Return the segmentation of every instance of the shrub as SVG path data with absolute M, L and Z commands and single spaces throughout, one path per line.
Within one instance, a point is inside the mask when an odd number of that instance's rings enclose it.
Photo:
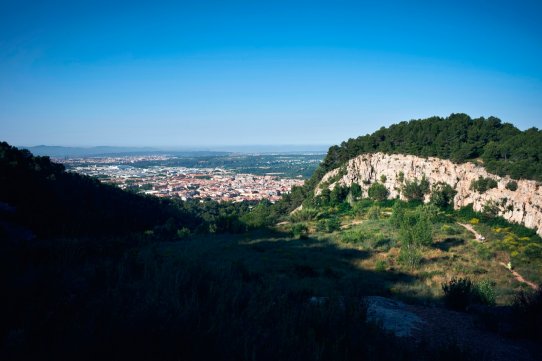
M 189 236 L 191 232 L 190 233 L 190 229 L 184 227 L 178 230 L 177 231 L 177 238 L 183 239 Z
M 398 262 L 408 268 L 413 269 L 418 268 L 421 263 L 423 256 L 421 251 L 416 244 L 402 244 L 401 248 L 399 253 Z
M 405 216 L 405 204 L 401 201 L 397 200 L 394 204 L 392 208 L 392 213 L 389 219 L 390 224 L 394 227 L 396 228 L 400 228 Z
M 420 216 L 422 216 L 426 217 L 429 221 L 430 222 L 436 222 L 439 217 L 439 208 L 436 206 L 432 204 L 426 204 L 421 207 L 420 214 Z
M 384 185 L 377 182 L 373 183 L 368 190 L 368 194 L 370 198 L 376 201 L 381 201 L 386 200 L 389 195 L 389 191 L 387 189 Z
M 341 237 L 341 241 L 345 243 L 358 243 L 363 242 L 366 238 L 367 240 L 367 235 L 363 232 L 360 230 L 349 230 L 347 231 L 342 233 Z
M 497 216 L 499 211 L 499 207 L 498 206 L 495 202 L 491 201 L 487 201 L 483 206 L 482 211 L 483 216 L 487 218 L 493 218 Z
M 418 200 L 423 201 L 425 194 L 429 192 L 429 183 L 427 179 L 423 176 L 421 180 L 416 179 L 412 181 L 406 181 L 406 182 L 403 188 L 403 195 L 409 200 Z
M 292 235 L 297 238 L 306 238 L 308 234 L 308 229 L 306 225 L 302 223 L 297 223 L 292 226 L 291 231 Z
M 497 183 L 494 179 L 490 178 L 485 178 L 481 176 L 476 180 L 471 181 L 470 189 L 476 191 L 480 193 L 483 193 L 490 189 L 495 188 L 497 187 Z
M 310 221 L 315 219 L 318 215 L 318 210 L 314 208 L 305 208 L 304 206 L 304 208 L 300 210 L 293 213 L 290 217 L 291 221 L 293 222 L 297 222 Z
M 458 235 L 462 233 L 462 230 L 461 230 L 456 227 L 445 224 L 440 229 L 448 235 Z
M 386 261 L 382 260 L 377 260 L 375 264 L 375 270 L 378 272 L 382 272 L 386 271 L 387 264 Z
M 443 283 L 442 287 L 444 294 L 444 300 L 446 305 L 450 308 L 455 310 L 464 311 L 470 303 L 472 299 L 473 295 L 473 284 L 470 279 L 466 278 L 453 278 L 447 283 Z
M 326 220 L 326 231 L 329 233 L 339 230 L 340 230 L 341 224 L 340 219 L 337 217 L 333 217 Z
M 370 207 L 367 212 L 367 218 L 373 220 L 377 220 L 381 218 L 381 207 L 377 206 L 379 205 L 375 205 L 371 207 Z
M 518 187 L 518 185 L 516 181 L 510 181 L 506 184 L 505 188 L 512 191 L 516 191 Z
M 387 181 L 387 177 L 385 175 L 381 175 L 380 179 L 382 183 L 385 183 Z
M 484 280 L 478 283 L 477 282 L 474 293 L 476 302 L 486 305 L 492 306 L 495 305 L 496 295 L 494 285 L 490 280 Z
M 329 201 L 330 205 L 338 205 L 346 200 L 346 198 L 349 193 L 350 189 L 346 187 L 338 185 L 336 185 L 331 192 L 329 196 Z
M 353 182 L 350 188 L 350 194 L 356 199 L 362 196 L 362 189 L 359 184 Z
M 407 214 L 404 217 L 399 230 L 401 242 L 404 244 L 412 244 L 428 246 L 432 244 L 433 239 L 432 226 L 431 220 L 422 208 L 418 208 L 415 212 Z
M 457 193 L 448 183 L 440 182 L 433 185 L 430 199 L 431 203 L 441 208 L 448 208 L 453 207 L 453 199 Z

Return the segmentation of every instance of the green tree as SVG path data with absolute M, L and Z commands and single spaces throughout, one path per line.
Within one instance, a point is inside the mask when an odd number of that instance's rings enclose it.
M 420 207 L 413 212 L 406 213 L 400 226 L 400 239 L 403 244 L 414 244 L 420 246 L 428 246 L 432 244 L 433 240 L 432 223 L 430 218 L 426 212 Z
M 352 183 L 350 190 L 350 192 L 354 198 L 355 199 L 357 199 L 361 197 L 362 195 L 362 189 L 360 185 L 356 183 Z
M 431 203 L 439 207 L 444 209 L 449 208 L 453 208 L 453 200 L 457 192 L 448 184 L 443 182 L 439 182 L 433 185 L 430 199 Z
M 392 208 L 392 213 L 389 219 L 390 224 L 394 227 L 396 228 L 400 228 L 404 220 L 405 216 L 405 212 L 404 202 L 400 201 L 401 200 L 396 200 Z
M 330 202 L 329 200 L 330 205 L 335 206 L 340 204 L 345 201 L 349 191 L 350 190 L 346 187 L 336 184 L 332 191 L 331 192 L 329 198 Z
M 387 189 L 384 185 L 377 182 L 376 182 L 372 184 L 368 190 L 368 194 L 370 198 L 376 201 L 382 201 L 387 199 L 389 195 L 389 191 Z
M 429 192 L 429 183 L 424 174 L 421 180 L 415 179 L 412 181 L 406 181 L 404 187 L 403 185 L 402 194 L 409 200 L 414 200 L 423 201 L 425 194 Z

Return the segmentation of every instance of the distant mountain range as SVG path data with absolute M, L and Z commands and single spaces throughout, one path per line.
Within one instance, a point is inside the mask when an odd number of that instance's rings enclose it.
M 64 157 L 84 157 L 107 156 L 136 155 L 163 154 L 168 154 L 180 156 L 208 156 L 227 155 L 231 153 L 301 153 L 305 152 L 324 153 L 328 150 L 328 146 L 320 145 L 266 145 L 218 146 L 185 148 L 177 147 L 179 148 L 169 147 L 165 148 L 153 147 L 128 147 L 106 146 L 84 147 L 71 147 L 57 146 L 40 145 L 36 146 L 21 146 L 18 148 L 27 149 L 37 156 L 47 156 L 59 158 Z
M 138 153 L 148 154 L 161 152 L 157 149 L 148 147 L 117 147 L 107 146 L 85 147 L 69 147 L 57 146 L 37 145 L 39 146 L 23 147 L 19 147 L 22 148 L 27 149 L 35 155 L 39 156 L 62 157 L 70 157 L 93 156 L 117 154 Z

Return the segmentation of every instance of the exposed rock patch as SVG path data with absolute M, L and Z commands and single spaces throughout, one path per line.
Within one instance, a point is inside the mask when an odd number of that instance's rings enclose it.
M 430 157 L 424 158 L 408 155 L 376 153 L 360 155 L 350 160 L 345 166 L 333 170 L 324 175 L 321 182 L 328 182 L 339 175 L 339 179 L 329 185 L 330 189 L 334 188 L 336 184 L 351 186 L 353 182 L 359 184 L 363 190 L 364 196 L 372 183 L 381 181 L 381 177 L 385 176 L 384 184 L 389 191 L 391 198 L 405 198 L 400 194 L 404 183 L 399 180 L 401 174 L 405 180 L 421 179 L 424 175 L 431 185 L 441 182 L 447 183 L 457 191 L 453 205 L 457 209 L 472 203 L 474 211 L 481 211 L 486 204 L 491 203 L 498 211 L 498 215 L 511 222 L 521 224 L 530 228 L 536 229 L 537 233 L 542 236 L 542 185 L 538 182 L 531 180 L 517 180 L 517 189 L 513 191 L 505 187 L 513 179 L 509 177 L 502 177 L 488 172 L 481 166 L 471 162 L 460 164 L 456 164 L 448 160 Z M 476 180 L 480 177 L 493 179 L 497 182 L 497 186 L 482 193 L 477 192 L 470 189 L 472 181 Z M 316 194 L 320 194 L 321 188 L 317 187 Z M 425 200 L 430 200 L 427 194 Z
M 367 313 L 367 321 L 373 323 L 380 325 L 383 329 L 394 334 L 396 337 L 410 337 L 423 326 L 424 321 L 414 313 L 409 311 L 406 304 L 399 301 L 377 296 L 366 297 Z

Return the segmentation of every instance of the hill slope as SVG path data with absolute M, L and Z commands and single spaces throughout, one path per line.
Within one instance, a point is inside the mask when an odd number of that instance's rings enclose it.
M 330 148 L 325 159 L 315 177 L 320 178 L 327 172 L 345 163 L 359 154 L 380 152 L 391 154 L 405 154 L 426 157 L 430 156 L 445 159 L 449 159 L 457 163 L 481 158 L 487 170 L 498 175 L 508 175 L 516 179 L 522 178 L 538 180 L 542 180 L 542 132 L 534 127 L 523 132 L 508 123 L 502 123 L 500 119 L 494 117 L 473 119 L 464 114 L 451 114 L 448 118 L 435 117 L 398 123 L 386 128 L 382 128 L 372 134 L 361 136 L 344 142 L 339 146 L 334 146 Z
M 152 197 L 146 197 L 126 192 L 112 186 L 101 184 L 98 180 L 65 171 L 62 165 L 51 162 L 48 157 L 34 157 L 28 150 L 20 150 L 1 141 L 0 146 L 0 201 L 4 206 L 4 210 L 0 215 L 4 218 L 29 228 L 39 236 L 108 235 L 145 230 L 164 223 L 171 219 L 178 223 L 177 226 L 195 227 L 199 222 L 198 217 L 169 202 Z
M 474 211 L 487 211 L 491 208 L 494 216 L 500 216 L 510 222 L 517 223 L 536 230 L 538 234 L 542 236 L 542 189 L 536 181 L 530 180 L 513 181 L 508 177 L 502 177 L 489 173 L 482 166 L 469 162 L 459 164 L 433 157 L 425 158 L 407 155 L 389 155 L 382 153 L 376 153 L 357 156 L 349 161 L 346 165 L 326 173 L 322 179 L 321 185 L 328 185 L 331 190 L 336 186 L 351 187 L 354 183 L 359 185 L 364 195 L 368 194 L 372 185 L 381 184 L 387 189 L 389 198 L 399 197 L 404 200 L 409 200 L 409 194 L 405 187 L 409 184 L 420 183 L 423 177 L 427 182 L 427 186 L 421 196 L 426 202 L 430 201 L 432 193 L 441 186 L 447 185 L 455 194 L 453 198 L 453 206 L 458 209 L 472 204 Z M 485 182 L 496 181 L 487 189 L 480 189 L 475 186 L 481 179 Z M 322 190 L 319 186 L 315 194 L 320 194 Z

